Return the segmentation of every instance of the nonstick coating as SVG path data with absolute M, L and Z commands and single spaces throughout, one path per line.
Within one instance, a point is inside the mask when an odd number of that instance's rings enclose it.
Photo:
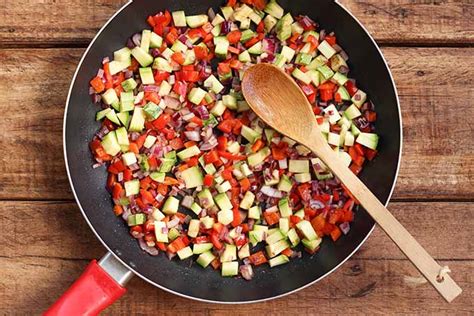
M 363 209 L 357 213 L 349 234 L 334 242 L 325 240 L 317 254 L 310 256 L 304 252 L 303 260 L 293 260 L 288 264 L 270 269 L 268 266 L 255 268 L 255 277 L 251 282 L 238 278 L 222 278 L 219 273 L 210 268 L 204 269 L 189 260 L 169 260 L 162 254 L 156 257 L 149 256 L 140 249 L 136 240 L 131 237 L 127 227 L 121 218 L 113 215 L 111 198 L 105 187 L 107 172 L 104 168 L 91 169 L 93 161 L 87 145 L 100 125 L 94 119 L 97 108 L 91 101 L 88 82 L 96 73 L 104 56 L 111 56 L 112 52 L 122 47 L 130 35 L 147 27 L 145 20 L 147 16 L 165 9 L 172 10 L 184 9 L 187 15 L 207 12 L 208 7 L 213 7 L 216 11 L 225 0 L 200 1 L 170 0 L 166 1 L 150 0 L 138 0 L 129 4 L 111 20 L 92 43 L 79 67 L 70 92 L 65 120 L 65 147 L 68 169 L 74 193 L 86 219 L 93 230 L 106 247 L 119 257 L 126 265 L 144 279 L 161 288 L 186 297 L 215 302 L 246 302 L 273 298 L 299 289 L 323 277 L 344 262 L 362 243 L 374 227 L 374 222 Z M 366 92 L 377 108 L 377 131 L 381 137 L 379 156 L 364 169 L 362 179 L 381 201 L 386 202 L 390 195 L 397 175 L 401 141 L 400 117 L 395 89 L 390 74 L 378 49 L 369 36 L 351 15 L 335 2 L 327 1 L 279 0 L 280 5 L 294 14 L 307 14 L 327 30 L 336 32 L 338 41 L 348 54 L 351 76 L 358 80 L 358 86 Z

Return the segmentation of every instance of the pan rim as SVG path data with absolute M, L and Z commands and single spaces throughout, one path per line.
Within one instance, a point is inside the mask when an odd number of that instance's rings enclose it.
M 133 0 L 129 0 L 110 17 L 98 31 L 84 52 L 77 66 L 71 81 L 64 110 L 63 123 L 63 150 L 65 165 L 69 183 L 76 202 L 85 220 L 96 237 L 109 252 L 122 264 L 140 278 L 160 289 L 178 296 L 197 301 L 216 304 L 249 304 L 267 301 L 279 298 L 295 293 L 312 285 L 320 281 L 332 273 L 340 267 L 358 251 L 372 233 L 375 227 L 375 222 L 367 234 L 351 253 L 332 269 L 327 272 L 318 278 L 293 290 L 278 295 L 254 300 L 238 301 L 225 301 L 206 299 L 187 295 L 173 290 L 157 283 L 144 276 L 133 268 L 119 257 L 107 244 L 100 236 L 86 214 L 76 193 L 69 167 L 67 155 L 66 138 L 66 126 L 68 109 L 73 88 L 78 73 L 85 58 L 99 36 L 109 24 L 116 16 L 133 2 Z M 393 182 L 385 204 L 386 207 L 389 203 L 395 188 L 399 174 L 403 149 L 403 128 L 401 110 L 399 96 L 393 76 L 386 60 L 380 48 L 372 36 L 364 26 L 349 10 L 336 0 L 334 2 L 350 15 L 359 25 L 368 36 L 375 47 L 384 64 L 389 76 L 395 96 L 397 105 L 399 122 L 400 124 L 399 129 L 400 133 L 399 138 L 399 153 Z

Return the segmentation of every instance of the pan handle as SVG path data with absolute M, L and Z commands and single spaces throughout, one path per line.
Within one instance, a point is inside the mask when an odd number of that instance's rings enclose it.
M 109 252 L 99 262 L 92 260 L 83 273 L 71 286 L 44 314 L 45 316 L 68 315 L 97 315 L 103 310 L 120 298 L 127 290 L 123 287 L 134 274 L 121 263 Z

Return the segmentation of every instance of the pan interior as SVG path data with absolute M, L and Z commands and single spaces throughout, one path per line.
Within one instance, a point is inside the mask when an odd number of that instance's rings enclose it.
M 130 35 L 147 27 L 145 20 L 147 16 L 165 9 L 172 10 L 184 9 L 188 15 L 206 12 L 210 6 L 217 11 L 224 1 L 196 1 L 172 0 L 155 1 L 137 0 L 127 5 L 98 35 L 91 45 L 79 68 L 71 88 L 65 120 L 65 150 L 71 182 L 78 202 L 91 227 L 104 245 L 140 276 L 153 284 L 182 296 L 214 302 L 246 302 L 266 299 L 286 294 L 320 279 L 345 261 L 362 243 L 374 227 L 374 222 L 364 210 L 359 211 L 348 235 L 334 243 L 327 240 L 323 242 L 320 250 L 313 257 L 305 254 L 303 260 L 293 260 L 288 264 L 270 269 L 269 267 L 256 267 L 254 279 L 250 282 L 237 278 L 222 278 L 219 273 L 210 268 L 204 269 L 189 261 L 170 261 L 163 255 L 152 257 L 144 253 L 129 233 L 121 218 L 114 217 L 110 195 L 104 188 L 107 175 L 105 168 L 91 169 L 92 159 L 87 145 L 100 125 L 94 119 L 97 109 L 88 96 L 90 78 L 95 75 L 103 57 L 122 47 Z M 363 170 L 362 179 L 381 201 L 386 202 L 390 196 L 397 174 L 401 140 L 400 119 L 396 93 L 389 73 L 378 49 L 364 30 L 346 11 L 333 1 L 278 0 L 282 6 L 293 14 L 307 14 L 328 31 L 335 31 L 339 42 L 349 55 L 349 63 L 352 78 L 356 78 L 361 89 L 367 92 L 377 109 L 377 132 L 381 136 L 380 155 Z

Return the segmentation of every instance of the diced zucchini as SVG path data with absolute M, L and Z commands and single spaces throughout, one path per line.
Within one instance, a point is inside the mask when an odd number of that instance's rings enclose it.
M 221 254 L 220 259 L 221 262 L 230 262 L 236 260 L 237 260 L 237 249 L 235 245 L 229 244 L 225 244 L 225 248 L 223 253 Z
M 150 67 L 145 67 L 147 68 L 139 68 L 139 72 L 142 83 L 143 84 L 147 85 L 150 84 L 154 84 L 155 82 L 152 70 Z
M 355 139 L 354 135 L 350 132 L 348 131 L 346 134 L 344 142 L 345 147 L 346 146 L 353 146 L 354 144 Z
M 187 26 L 185 12 L 183 11 L 174 11 L 173 13 L 172 11 L 173 22 L 176 27 L 185 27 Z
M 207 208 L 209 208 L 215 205 L 213 197 L 208 188 L 204 189 L 197 194 L 198 200 L 199 198 L 199 203 L 202 207 Z
M 257 220 L 259 220 L 261 216 L 261 210 L 259 206 L 252 206 L 248 211 L 248 217 Z
M 118 98 L 116 93 L 114 89 L 112 88 L 111 88 L 107 90 L 101 95 L 102 99 L 105 104 L 110 105 L 115 102 L 118 101 Z
M 187 189 L 192 188 L 198 187 L 203 185 L 203 176 L 201 171 L 199 167 L 198 166 L 194 166 L 186 169 L 181 172 L 181 176 L 185 183 Z
M 146 51 L 141 48 L 142 47 L 137 46 L 132 49 L 131 53 L 133 56 L 138 62 L 142 67 L 146 67 L 153 63 L 153 56 L 152 56 Z
M 159 106 L 152 102 L 148 102 L 143 108 L 143 110 L 147 117 L 148 117 L 152 120 L 154 120 L 158 118 L 163 111 Z
M 191 210 L 197 215 L 199 215 L 201 213 L 202 209 L 195 201 L 191 206 Z
M 229 44 L 229 43 L 228 39 L 224 36 L 217 36 L 219 37 L 214 37 L 215 51 L 216 56 L 222 59 L 225 59 L 227 55 Z
M 281 253 L 285 249 L 290 247 L 290 245 L 286 239 L 283 239 L 281 240 L 265 247 L 267 254 L 271 259 Z
M 309 173 L 299 173 L 294 175 L 295 181 L 298 183 L 303 183 L 310 182 L 311 180 L 311 174 Z
M 189 101 L 197 105 L 199 105 L 204 98 L 206 94 L 206 91 L 200 88 L 195 88 L 192 88 L 188 95 L 188 97 Z
M 247 210 L 249 210 L 253 203 L 255 199 L 255 195 L 250 191 L 247 191 L 244 196 L 240 203 L 240 208 Z
M 131 152 L 127 152 L 122 155 L 122 159 L 125 165 L 128 166 L 132 165 L 136 163 L 137 163 L 137 159 L 135 153 Z
M 129 196 L 130 196 L 138 194 L 140 189 L 140 181 L 137 179 L 133 179 L 135 180 L 132 180 L 124 182 L 124 186 L 127 198 Z
M 205 216 L 205 217 L 200 218 L 200 221 L 205 229 L 211 229 L 215 223 L 214 218 L 213 218 L 209 216 Z
M 220 211 L 217 213 L 217 218 L 218 222 L 224 225 L 226 225 L 230 224 L 233 220 L 233 211 L 229 209 L 225 209 Z M 216 201 L 218 204 L 217 200 Z M 225 194 L 224 192 L 223 194 Z
M 293 184 L 288 176 L 283 174 L 278 185 L 277 189 L 280 191 L 286 192 L 290 192 Z
M 124 47 L 116 51 L 114 51 L 114 60 L 117 61 L 126 62 L 126 63 L 130 62 L 131 58 L 131 51 L 128 47 Z
M 266 33 L 269 33 L 277 23 L 278 22 L 277 19 L 270 15 L 267 15 L 264 19 L 264 29 Z
M 169 82 L 165 80 L 161 82 L 160 88 L 158 94 L 160 96 L 165 96 L 169 94 L 172 88 L 172 86 L 168 83 Z
M 292 73 L 292 76 L 304 83 L 307 84 L 308 84 L 311 82 L 311 78 L 305 73 L 299 69 L 297 68 L 295 68 Z
M 257 152 L 247 157 L 247 159 L 249 166 L 253 167 L 263 162 L 271 153 L 270 149 L 267 147 L 265 147 L 263 148 Z
M 280 218 L 279 221 L 279 228 L 282 233 L 286 236 L 290 228 L 290 223 L 289 218 Z
M 235 10 L 234 9 L 233 17 L 236 21 L 240 21 L 240 22 L 248 18 L 249 16 L 253 11 L 253 9 L 245 4 L 242 4 L 242 5 Z
M 345 101 L 349 101 L 351 98 L 351 97 L 347 90 L 344 86 L 340 86 L 337 91 L 337 92 L 341 97 L 341 99 Z
M 150 47 L 153 48 L 159 48 L 161 47 L 163 42 L 163 38 L 157 34 L 153 32 L 151 32 L 150 43 Z
M 101 144 L 107 154 L 114 156 L 120 152 L 121 148 L 119 144 L 117 138 L 116 133 L 115 131 L 111 131 L 106 135 L 102 138 Z
M 328 116 L 329 121 L 331 124 L 335 124 L 337 122 L 341 119 L 341 117 L 338 111 L 334 105 L 335 104 L 331 104 L 325 108 L 324 111 Z
M 251 31 L 253 30 L 247 29 L 249 30 L 245 30 L 242 32 L 240 41 L 243 43 L 244 43 L 249 40 L 255 36 L 255 32 Z
M 303 53 L 299 53 L 296 58 L 295 63 L 299 65 L 309 65 L 311 62 L 312 58 L 311 54 Z
M 293 228 L 288 231 L 287 236 L 291 243 L 292 247 L 296 247 L 300 242 L 300 239 L 295 229 Z
M 352 104 L 345 110 L 344 115 L 350 120 L 351 120 L 360 116 L 361 116 L 361 112 L 360 111 L 356 105 Z
M 343 86 L 348 80 L 347 76 L 338 72 L 337 72 L 333 75 L 332 79 L 338 83 L 338 85 Z
M 193 251 L 192 251 L 191 247 L 187 246 L 188 247 L 183 248 L 178 251 L 177 250 L 178 257 L 182 260 L 186 259 L 192 256 L 193 255 Z
M 287 263 L 290 261 L 288 257 L 287 256 L 282 254 L 274 258 L 270 259 L 268 263 L 269 263 L 270 267 L 273 267 Z
M 186 16 L 185 18 L 187 25 L 191 28 L 196 28 L 200 27 L 208 22 L 208 17 L 206 14 L 202 14 L 200 15 Z
M 237 261 L 232 261 L 234 262 L 226 262 L 222 263 L 221 271 L 221 275 L 224 277 L 234 276 L 238 274 L 238 271 L 239 265 Z
M 183 53 L 187 51 L 188 49 L 186 45 L 179 40 L 176 40 L 172 46 L 171 45 L 171 50 L 174 52 L 181 52 Z
M 322 239 L 320 238 L 312 240 L 305 239 L 302 239 L 302 243 L 306 249 L 307 248 L 310 252 L 314 252 L 319 246 L 322 241 Z
M 192 146 L 185 149 L 184 149 L 177 153 L 178 158 L 182 159 L 180 160 L 185 160 L 189 158 L 200 154 L 201 152 L 199 148 L 195 145 Z
M 326 65 L 322 65 L 316 68 L 320 73 L 324 79 L 324 81 L 330 79 L 334 74 L 334 73 L 331 68 Z
M 170 62 L 165 59 L 161 57 L 158 57 L 154 60 L 152 68 L 161 71 L 163 71 L 171 73 L 173 70 L 172 66 L 171 66 Z
M 346 61 L 342 58 L 340 54 L 336 54 L 330 58 L 331 62 L 331 67 L 333 71 L 338 72 L 341 67 L 342 66 L 347 67 L 347 65 Z
M 359 89 L 352 97 L 352 102 L 359 108 L 366 102 L 367 96 L 365 92 Z
M 318 239 L 318 236 L 315 231 L 310 222 L 306 220 L 302 220 L 296 224 L 297 229 L 301 232 L 300 233 L 304 235 L 306 239 L 311 240 L 309 241 L 313 240 Z
M 293 215 L 292 209 L 290 208 L 288 198 L 283 198 L 279 201 L 278 206 L 279 210 L 281 215 L 281 217 L 285 218 L 290 216 Z
M 141 132 L 144 128 L 145 119 L 145 115 L 142 108 L 138 107 L 135 107 L 132 117 L 130 122 L 129 131 Z
M 291 26 L 292 35 L 293 34 L 302 34 L 304 31 L 304 29 L 299 22 L 294 22 Z
M 237 108 L 237 101 L 234 95 L 229 94 L 227 95 L 222 96 L 222 101 L 225 106 L 226 107 L 232 110 L 236 110 Z
M 216 257 L 209 251 L 208 251 L 199 255 L 199 256 L 196 260 L 196 262 L 204 268 L 206 268 Z
M 251 60 L 251 58 L 249 52 L 246 50 L 244 50 L 244 51 L 240 53 L 238 57 L 239 61 L 243 62 L 244 63 L 250 62 Z
M 215 26 L 219 25 L 225 21 L 225 20 L 220 14 L 216 14 L 214 18 L 211 23 L 214 27 Z
M 296 173 L 309 173 L 309 161 L 307 160 L 298 160 L 290 159 L 289 162 L 289 172 Z
M 161 183 L 163 183 L 165 179 L 166 175 L 166 173 L 162 172 L 153 172 L 150 174 L 150 178 L 154 181 Z
M 177 213 L 179 205 L 179 200 L 172 196 L 169 196 L 165 202 L 163 206 L 162 211 L 164 214 L 171 215 Z
M 198 244 L 193 244 L 193 254 L 201 254 L 211 250 L 213 248 L 213 244 L 211 243 L 202 243 Z M 200 223 L 199 219 L 198 222 L 199 223 Z
M 276 229 L 276 230 L 269 234 L 267 236 L 265 240 L 268 245 L 274 244 L 275 243 L 281 240 L 286 239 L 285 235 L 278 229 Z
M 335 133 L 330 132 L 329 134 L 328 132 L 328 143 L 331 145 L 335 146 L 339 146 L 340 140 L 340 135 Z
M 248 243 L 246 243 L 239 249 L 238 254 L 238 258 L 242 260 L 250 256 L 250 248 Z
M 221 210 L 232 210 L 233 207 L 226 193 L 220 193 L 214 197 L 214 200 Z
M 140 48 L 144 50 L 142 51 L 148 52 L 150 47 L 150 43 L 152 31 L 146 29 L 142 31 L 142 35 L 141 39 Z
M 233 14 L 234 12 L 233 8 L 228 6 L 224 7 L 221 7 L 221 11 L 223 14 L 225 20 L 229 20 Z
M 270 0 L 270 1 L 266 6 L 264 9 L 264 12 L 268 13 L 268 14 L 277 19 L 281 19 L 283 17 L 284 11 L 282 7 L 274 0 Z
M 332 56 L 336 54 L 336 50 L 325 40 L 320 43 L 319 44 L 317 48 L 327 59 L 331 58 Z
M 371 133 L 360 132 L 358 136 L 357 137 L 356 142 L 360 144 L 373 150 L 375 150 L 377 147 L 379 138 L 377 134 Z
M 187 235 L 191 237 L 192 238 L 196 238 L 198 235 L 199 234 L 200 222 L 198 219 L 191 219 L 191 221 L 189 223 Z M 208 250 L 210 249 L 205 249 Z
M 207 88 L 210 88 L 214 93 L 219 94 L 224 88 L 224 87 L 221 83 L 214 75 L 210 75 L 204 82 L 204 86 Z
M 260 134 L 249 127 L 245 125 L 243 125 L 241 129 L 241 135 L 252 144 L 259 138 L 261 138 L 261 134 Z
M 136 82 L 133 78 L 129 78 L 129 79 L 124 80 L 121 84 L 124 90 L 125 91 L 127 92 L 132 91 L 137 87 L 137 83 Z
M 287 39 L 291 36 L 291 25 L 294 21 L 290 13 L 286 13 L 277 23 L 276 26 L 277 38 L 281 40 L 281 41 L 285 41 Z
M 132 226 L 141 225 L 145 223 L 146 219 L 146 215 L 142 213 L 137 213 L 139 214 L 132 214 L 127 217 L 128 226 Z
M 263 53 L 262 44 L 261 40 L 249 48 L 248 51 L 249 53 L 255 55 L 259 55 Z
M 114 60 L 114 61 L 109 62 L 109 71 L 111 75 L 114 75 L 120 72 L 130 66 L 131 62 L 129 61 L 118 61 Z
M 168 240 L 168 235 L 167 233 L 163 233 L 163 229 L 166 228 L 166 223 L 161 221 L 158 221 L 158 220 L 154 222 L 155 229 L 155 233 L 156 241 L 158 242 L 162 242 L 166 243 L 170 240 Z

